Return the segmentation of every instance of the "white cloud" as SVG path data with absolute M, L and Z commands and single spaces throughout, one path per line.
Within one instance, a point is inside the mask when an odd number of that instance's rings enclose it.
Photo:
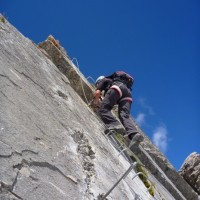
M 145 123 L 145 114 L 143 113 L 139 113 L 136 117 L 135 119 L 136 123 L 140 126 Z
M 148 114 L 150 115 L 154 115 L 155 114 L 152 107 L 147 104 L 145 99 L 141 97 L 139 99 L 138 97 L 138 102 L 146 111 L 147 109 Z
M 152 139 L 154 144 L 164 153 L 167 151 L 168 141 L 167 134 L 167 130 L 165 126 L 163 125 L 158 127 L 157 127 L 154 133 L 153 134 L 153 139 Z

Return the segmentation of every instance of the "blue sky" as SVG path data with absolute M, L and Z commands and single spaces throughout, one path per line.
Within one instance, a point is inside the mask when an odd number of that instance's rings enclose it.
M 95 79 L 101 75 L 108 75 L 117 70 L 122 70 L 127 72 L 134 76 L 135 80 L 133 91 L 134 103 L 133 102 L 131 113 L 147 136 L 157 145 L 166 156 L 175 168 L 178 170 L 187 156 L 194 151 L 200 153 L 200 105 L 199 107 L 200 97 L 199 91 L 200 82 L 199 78 L 200 74 L 200 2 L 199 0 L 170 0 L 166 1 L 144 0 L 75 0 L 61 0 L 57 1 L 49 0 L 36 1 L 30 0 L 15 1 L 7 0 L 0 2 L 0 12 L 4 14 L 11 24 L 12 24 L 24 35 L 36 43 L 43 41 L 51 34 L 55 37 L 66 50 L 70 58 L 77 58 L 81 72 L 87 77 L 92 77 Z

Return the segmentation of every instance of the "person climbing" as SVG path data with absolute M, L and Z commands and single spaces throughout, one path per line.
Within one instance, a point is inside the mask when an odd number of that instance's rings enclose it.
M 94 95 L 93 108 L 96 113 L 98 104 L 103 91 L 104 91 L 104 97 L 99 106 L 98 112 L 102 120 L 106 125 L 105 134 L 110 134 L 114 131 L 123 135 L 125 143 L 129 146 L 131 145 L 133 141 L 141 142 L 143 139 L 142 135 L 138 131 L 133 122 L 131 118 L 130 113 L 132 101 L 132 97 L 131 93 L 134 80 L 130 75 L 122 71 L 118 71 L 109 76 L 101 76 L 97 79 L 95 84 L 96 90 Z M 120 123 L 113 115 L 111 111 L 116 104 L 118 105 L 118 112 Z

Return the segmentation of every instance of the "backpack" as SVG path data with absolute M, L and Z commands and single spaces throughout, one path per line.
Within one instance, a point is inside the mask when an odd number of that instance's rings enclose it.
M 112 82 L 118 81 L 124 83 L 130 90 L 134 82 L 134 78 L 130 76 L 130 75 L 125 72 L 121 71 L 116 71 L 118 72 L 114 72 L 111 76 L 106 77 L 109 78 L 110 78 L 114 81 Z

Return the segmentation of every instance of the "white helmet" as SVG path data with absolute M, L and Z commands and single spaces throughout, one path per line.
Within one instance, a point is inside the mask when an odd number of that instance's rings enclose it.
M 96 80 L 95 85 L 97 85 L 99 81 L 103 79 L 104 78 L 106 77 L 104 76 L 99 76 Z

